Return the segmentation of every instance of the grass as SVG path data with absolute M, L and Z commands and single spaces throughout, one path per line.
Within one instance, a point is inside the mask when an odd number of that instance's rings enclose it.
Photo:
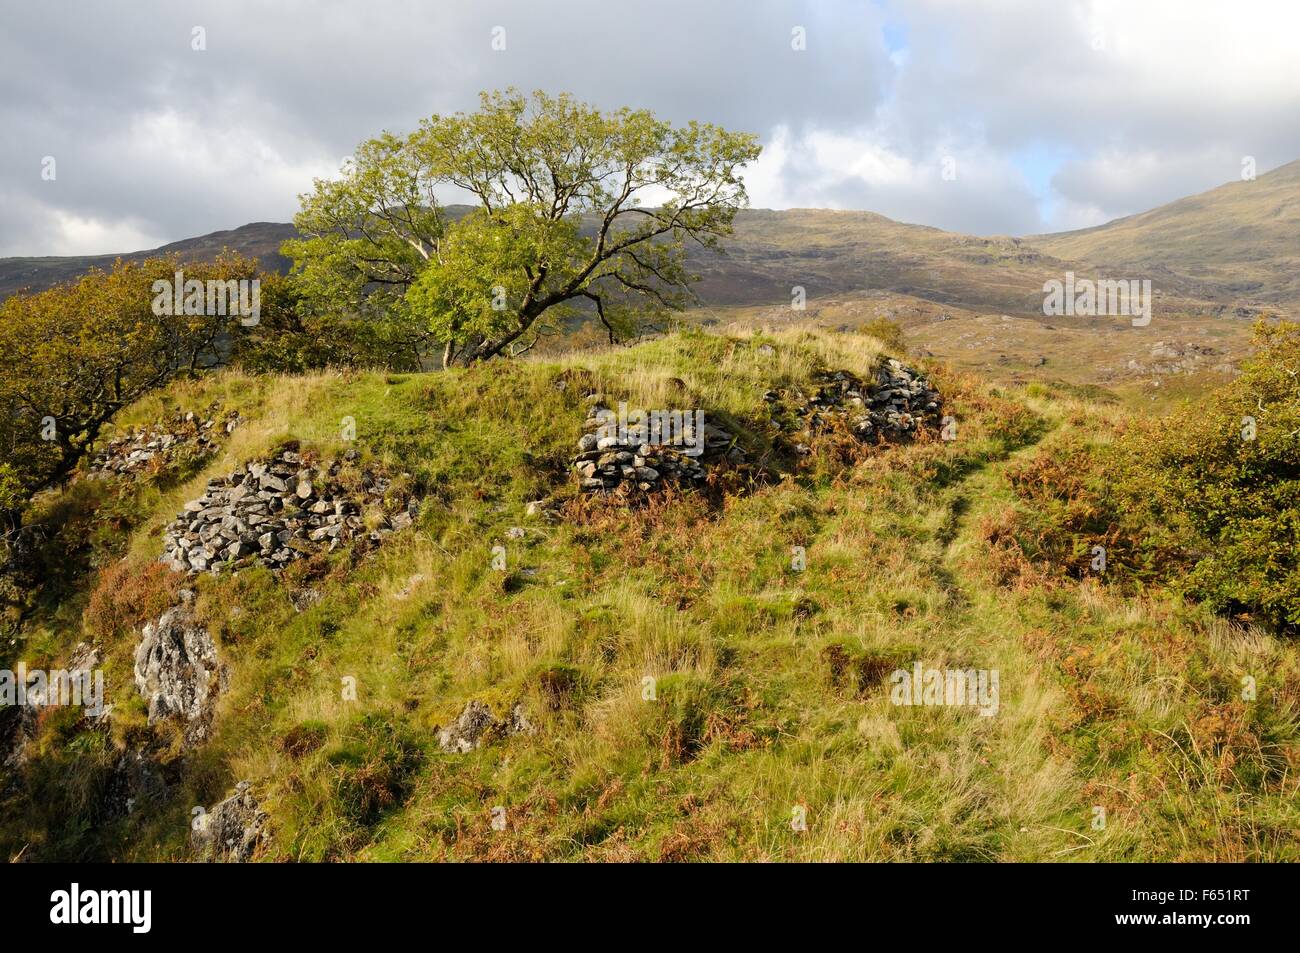
M 803 383 L 821 366 L 868 373 L 882 346 L 867 336 L 795 330 L 725 337 L 689 331 L 626 348 L 427 375 L 352 373 L 252 378 L 230 371 L 177 387 L 129 410 L 124 426 L 218 401 L 249 419 L 200 473 L 127 491 L 122 531 L 93 571 L 18 634 L 12 657 L 61 656 L 82 638 L 102 644 L 108 693 L 123 715 L 109 736 L 66 723 L 44 726 L 21 792 L 5 795 L 0 841 L 9 857 L 141 860 L 185 858 L 191 808 L 214 803 L 247 778 L 271 815 L 271 858 L 310 860 L 1296 860 L 1299 670 L 1296 646 L 1222 622 L 1157 591 L 1134 595 L 1002 564 L 981 528 L 1016 501 L 1006 468 L 1124 408 L 1043 383 L 994 389 L 958 373 L 935 369 L 959 438 L 873 450 L 846 464 L 828 449 L 801 467 L 785 456 L 765 415 L 764 391 Z M 232 674 L 209 745 L 182 756 L 171 733 L 146 727 L 129 677 L 134 621 L 96 587 L 144 585 L 164 524 L 212 478 L 290 438 L 328 456 L 350 449 L 429 488 L 417 525 L 358 561 L 345 551 L 274 574 L 261 570 L 197 579 L 198 605 Z M 584 505 L 565 471 L 592 390 L 639 407 L 703 407 L 732 427 L 775 476 L 727 493 L 678 495 L 657 506 L 630 508 Z M 996 716 L 958 707 L 892 705 L 884 668 L 997 669 L 1002 687 Z M 502 713 L 521 700 L 537 729 L 460 756 L 440 752 L 435 733 L 474 698 Z M 169 795 L 123 817 L 100 808 L 124 746 L 148 744 L 171 782 Z M 554 523 L 524 516 L 528 500 L 555 498 L 567 517 Z M 298 612 L 291 596 L 310 586 L 321 600 Z M 1256 701 L 1239 700 L 1242 676 L 1257 678 Z M 507 571 L 490 568 L 494 545 L 506 547 Z M 792 567 L 792 547 L 804 547 L 805 569 Z

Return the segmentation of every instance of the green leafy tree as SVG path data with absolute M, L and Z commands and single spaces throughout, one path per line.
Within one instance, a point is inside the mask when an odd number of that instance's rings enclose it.
M 370 367 L 403 372 L 420 371 L 438 346 L 431 332 L 393 308 L 380 308 L 371 303 L 363 303 L 365 316 L 347 315 L 332 309 L 315 308 L 303 298 L 300 283 L 280 274 L 262 275 L 263 314 L 256 327 L 242 328 L 232 344 L 231 361 L 254 373 L 301 373 L 328 367 Z
M 684 258 L 689 242 L 711 248 L 730 232 L 735 213 L 748 202 L 740 170 L 760 154 L 755 137 L 695 122 L 677 128 L 641 109 L 604 112 L 563 95 L 509 91 L 482 94 L 479 111 L 429 118 L 405 139 L 388 133 L 361 145 L 339 180 L 317 181 L 294 222 L 303 238 L 284 243 L 305 296 L 317 306 L 356 310 L 378 300 L 423 324 L 443 343 L 444 366 L 518 354 L 534 346 L 540 336 L 585 311 L 601 321 L 611 342 L 629 337 L 648 322 L 685 305 L 689 274 Z M 472 198 L 474 208 L 457 218 L 446 213 L 437 197 L 451 190 Z
M 256 261 L 236 256 L 223 256 L 214 262 L 182 265 L 175 257 L 116 263 L 110 272 L 92 271 L 79 280 L 35 294 L 13 296 L 0 305 L 0 498 L 10 529 L 17 523 L 16 501 L 69 475 L 103 428 L 116 412 L 177 375 L 221 364 L 231 336 L 242 328 L 236 315 L 208 311 L 207 296 L 192 309 L 160 306 L 156 282 L 172 285 L 179 269 L 185 282 L 225 282 L 257 279 Z

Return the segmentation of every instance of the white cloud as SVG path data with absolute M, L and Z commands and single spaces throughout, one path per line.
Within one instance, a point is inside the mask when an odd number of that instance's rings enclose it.
M 602 106 L 646 106 L 675 121 L 696 118 L 762 134 L 767 152 L 748 176 L 755 205 L 864 208 L 904 220 L 981 233 L 1059 229 L 1124 215 L 1234 179 L 1243 155 L 1254 155 L 1262 172 L 1300 156 L 1300 72 L 1293 61 L 1300 7 L 1289 0 L 1062 0 L 899 0 L 881 5 L 844 0 L 648 0 L 627 3 L 612 17 L 604 0 L 567 0 L 560 6 L 513 0 L 465 4 L 417 4 L 396 0 L 318 7 L 296 1 L 269 6 L 246 0 L 185 5 L 147 0 L 123 8 L 88 4 L 72 16 L 10 3 L 0 44 L 0 191 L 8 198 L 0 224 L 0 252 L 40 254 L 71 248 L 120 252 L 120 241 L 169 241 L 260 219 L 288 219 L 314 175 L 332 174 L 358 141 L 382 130 L 405 131 L 431 112 L 474 108 L 479 90 L 507 86 L 568 91 Z M 46 153 L 59 157 L 58 183 L 42 183 L 34 169 Z M 196 22 L 207 27 L 208 50 L 196 53 L 188 44 Z M 492 25 L 507 27 L 507 50 L 496 53 L 488 43 Z M 943 180 L 939 163 L 948 154 L 957 162 L 957 180 Z M 807 27 L 807 50 L 790 49 L 790 30 Z M 1027 166 L 1025 156 L 1051 153 L 1061 164 Z M 886 24 L 905 45 L 884 45 Z
M 101 254 L 109 249 L 124 252 L 148 249 L 164 243 L 160 236 L 151 234 L 132 222 L 124 220 L 108 222 L 74 215 L 57 209 L 48 211 L 52 224 L 52 234 L 48 236 L 49 254 L 58 255 L 88 255 Z

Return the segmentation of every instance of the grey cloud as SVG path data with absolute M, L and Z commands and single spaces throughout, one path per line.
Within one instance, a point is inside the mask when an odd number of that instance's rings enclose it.
M 711 0 L 422 3 L 412 0 L 306 0 L 32 4 L 0 0 L 0 198 L 0 254 L 37 254 L 127 233 L 169 241 L 258 219 L 288 219 L 313 175 L 332 171 L 357 142 L 382 130 L 406 131 L 429 113 L 474 108 L 479 90 L 510 86 L 565 90 L 604 107 L 645 106 L 674 121 L 696 118 L 771 137 L 783 126 L 797 144 L 817 131 L 855 137 L 913 167 L 930 166 L 939 150 L 951 151 L 978 173 L 936 188 L 921 176 L 884 181 L 834 168 L 808 168 L 814 153 L 804 149 L 768 178 L 773 195 L 754 194 L 755 204 L 772 204 L 778 194 L 840 207 L 862 207 L 902 219 L 981 233 L 1039 230 L 1041 198 L 1123 214 L 1233 178 L 1223 163 L 1244 153 L 1257 156 L 1262 170 L 1300 156 L 1300 127 L 1289 120 L 1300 100 L 1294 72 L 1251 94 L 1208 104 L 1191 76 L 1145 87 L 1141 60 L 1090 49 L 1087 5 L 1005 0 L 997 3 Z M 1056 171 L 1051 197 L 1033 194 L 1013 156 L 1042 142 L 1068 149 L 1079 158 Z M 905 26 L 908 50 L 900 65 L 889 58 L 881 31 L 886 22 Z M 40 181 L 40 158 L 57 157 L 58 181 Z M 98 224 L 83 235 L 67 233 L 67 217 Z M 791 50 L 791 28 L 807 30 L 807 51 Z M 191 50 L 191 30 L 205 28 L 207 50 Z M 506 51 L 490 48 L 495 26 L 505 28 Z M 1145 172 L 1152 156 L 1165 175 Z M 126 250 L 83 246 L 83 252 Z

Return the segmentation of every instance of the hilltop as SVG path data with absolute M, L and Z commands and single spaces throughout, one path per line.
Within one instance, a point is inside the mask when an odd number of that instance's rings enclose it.
M 9 858 L 86 860 L 260 859 L 813 860 L 1295 860 L 1300 820 L 1284 760 L 1298 741 L 1289 699 L 1300 674 L 1295 643 L 1215 616 L 1156 586 L 1137 592 L 1080 571 L 1058 578 L 1005 544 L 1016 513 L 1027 513 L 1020 475 L 1081 441 L 1103 444 L 1132 421 L 1123 409 L 1064 386 L 999 387 L 900 355 L 934 386 L 957 431 L 923 423 L 913 440 L 879 444 L 830 429 L 796 435 L 816 395 L 870 386 L 890 355 L 882 342 L 859 334 L 790 328 L 775 334 L 675 333 L 629 348 L 537 357 L 430 374 L 348 372 L 252 376 L 233 369 L 174 384 L 119 414 L 112 437 L 192 415 L 230 422 L 200 449 L 135 455 L 105 478 L 82 477 L 36 502 L 67 567 L 3 655 L 57 667 L 96 653 L 113 711 L 103 720 L 58 710 L 5 737 L 7 767 L 0 840 Z M 703 409 L 743 453 L 711 466 L 708 483 L 629 500 L 587 498 L 570 466 L 594 403 Z M 322 533 L 282 569 L 246 558 L 239 568 L 186 576 L 161 564 L 177 515 L 221 521 L 186 505 L 231 487 L 231 474 L 342 516 L 339 545 Z M 891 671 L 997 671 L 996 718 L 971 707 L 900 705 L 891 699 Z M 166 633 L 182 638 L 203 675 L 201 698 L 168 681 Z M 1243 670 L 1265 679 L 1256 705 L 1233 700 Z

